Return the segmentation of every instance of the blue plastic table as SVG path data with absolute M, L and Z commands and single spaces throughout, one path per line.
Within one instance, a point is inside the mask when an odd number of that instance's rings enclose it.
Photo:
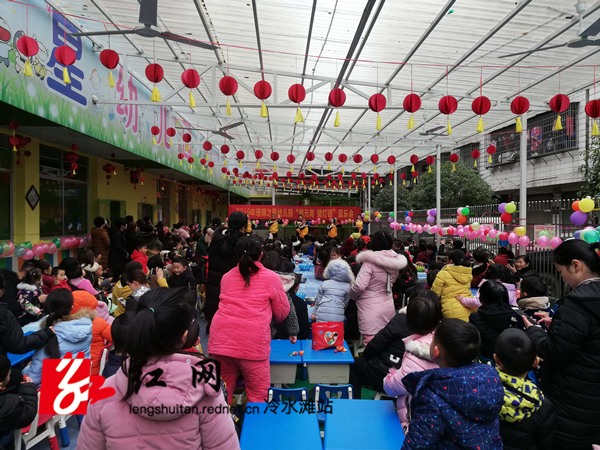
M 292 411 L 285 402 L 278 405 L 277 413 L 271 411 L 265 403 L 247 403 L 240 442 L 241 450 L 279 450 L 283 449 L 290 450 L 322 450 L 322 446 L 317 415 L 306 412 L 300 414 L 301 406 L 297 401 L 293 407 L 299 412 Z
M 350 350 L 346 341 L 343 342 L 347 352 L 336 352 L 333 348 L 316 351 L 312 349 L 312 340 L 305 340 L 303 343 L 304 354 L 302 358 L 303 362 L 307 367 L 308 377 L 309 383 L 332 384 L 347 384 L 349 381 L 349 366 L 354 362 L 354 358 Z
M 427 273 L 425 272 L 418 272 L 418 278 L 419 280 L 426 279 L 427 275 Z
M 297 264 L 296 267 L 295 272 L 300 274 L 308 280 L 304 283 L 301 283 L 299 287 L 299 292 L 306 294 L 306 297 L 316 297 L 319 289 L 323 280 L 317 280 L 314 275 L 314 269 L 313 262 L 307 257 L 302 256 L 301 260 L 302 260 L 301 264 L 310 264 L 313 269 L 309 271 L 301 271 Z
M 404 433 L 393 402 L 389 401 L 333 399 L 331 413 L 325 415 L 325 427 L 324 450 L 397 450 L 401 448 L 404 440 Z
M 31 351 L 24 354 L 20 354 L 20 355 L 15 354 L 7 353 L 7 355 L 11 363 L 11 367 L 19 364 L 27 360 L 33 356 L 34 352 L 35 351 Z M 24 333 L 24 336 L 28 335 L 33 333 L 33 331 L 29 331 Z
M 302 356 L 298 355 L 294 356 L 289 356 L 290 353 L 302 351 L 302 340 L 293 345 L 289 340 L 274 340 L 271 342 L 270 365 L 270 382 L 276 387 L 280 387 L 284 384 L 292 384 L 296 382 L 297 365 L 302 363 Z

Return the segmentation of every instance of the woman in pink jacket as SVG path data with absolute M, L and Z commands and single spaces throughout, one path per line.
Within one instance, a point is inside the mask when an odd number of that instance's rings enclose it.
M 350 298 L 356 300 L 358 315 L 359 329 L 363 337 L 363 341 L 365 345 L 382 329 L 386 326 L 395 314 L 392 287 L 400 272 L 407 264 L 406 258 L 392 250 L 393 240 L 389 233 L 382 231 L 378 231 L 373 236 L 371 240 L 373 247 L 373 251 L 365 251 L 357 255 L 356 262 L 362 264 L 358 277 L 350 291 Z
M 79 435 L 77 448 L 81 450 L 103 449 L 128 450 L 136 448 L 152 449 L 239 450 L 239 443 L 232 418 L 220 387 L 220 383 L 215 361 L 203 358 L 196 353 L 181 352 L 194 318 L 193 309 L 177 289 L 158 288 L 150 291 L 140 299 L 136 315 L 132 319 L 127 333 L 126 352 L 129 357 L 124 367 L 106 381 L 103 388 L 112 388 L 117 392 L 113 396 L 90 404 Z M 210 370 L 217 373 L 210 377 Z M 207 413 L 208 407 L 214 413 Z
M 221 280 L 219 309 L 212 320 L 208 346 L 209 353 L 221 363 L 221 376 L 228 389 L 228 403 L 232 401 L 233 391 L 240 372 L 244 376 L 245 389 L 249 402 L 265 402 L 270 384 L 270 367 L 269 363 L 271 334 L 270 324 L 273 318 L 278 323 L 286 319 L 290 312 L 290 305 L 282 284 L 277 274 L 267 269 L 259 262 L 262 256 L 261 244 L 255 236 L 249 235 L 238 240 L 236 248 L 239 259 L 238 266 L 226 273 Z
M 392 368 L 384 380 L 384 388 L 386 393 L 393 397 L 397 397 L 396 403 L 398 415 L 406 434 L 410 419 L 410 412 L 409 408 L 411 397 L 403 385 L 402 378 L 411 373 L 432 369 L 439 367 L 432 360 L 430 356 L 430 346 L 433 339 L 433 332 L 442 319 L 441 305 L 436 294 L 430 291 L 425 291 L 431 294 L 426 297 L 419 297 L 410 300 L 407 310 L 407 322 L 409 330 L 414 334 L 403 339 L 405 346 L 405 351 L 400 369 Z M 437 302 L 428 297 L 432 294 L 437 298 Z

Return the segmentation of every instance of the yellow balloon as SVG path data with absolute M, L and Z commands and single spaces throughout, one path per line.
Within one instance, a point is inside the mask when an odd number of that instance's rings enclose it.
M 519 236 L 524 236 L 526 233 L 526 228 L 524 227 L 518 227 L 515 229 L 515 233 Z
M 516 210 L 516 204 L 512 203 L 508 203 L 505 208 L 505 211 L 510 214 L 514 213 Z
M 586 199 L 582 199 L 579 203 L 579 207 L 581 211 L 587 213 L 593 210 L 595 205 L 594 201 L 593 200 L 589 198 L 584 198 Z

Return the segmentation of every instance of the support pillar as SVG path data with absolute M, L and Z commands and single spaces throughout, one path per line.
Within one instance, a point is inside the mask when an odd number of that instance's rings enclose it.
M 398 213 L 397 206 L 398 188 L 397 183 L 397 169 L 396 171 L 394 166 L 393 168 L 394 172 L 393 186 L 394 198 L 394 220 L 397 221 L 397 217 Z M 396 239 L 398 230 L 394 228 L 394 239 L 395 237 Z
M 441 228 L 441 145 L 437 143 L 436 148 L 436 212 L 437 210 L 436 219 L 436 224 L 440 230 Z M 436 242 L 439 247 L 441 240 L 441 236 L 436 233 Z
M 521 119 L 523 130 L 520 137 L 520 191 L 519 218 L 519 226 L 526 226 L 527 208 L 527 170 L 528 166 L 527 151 L 527 139 L 528 135 L 527 120 L 527 112 L 521 116 Z

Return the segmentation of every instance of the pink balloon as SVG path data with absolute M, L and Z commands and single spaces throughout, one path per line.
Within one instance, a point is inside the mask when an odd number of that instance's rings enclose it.
M 423 231 L 423 227 L 420 225 L 418 225 L 417 228 L 417 233 L 422 233 Z
M 508 241 L 511 245 L 515 245 L 518 243 L 519 239 L 518 235 L 516 233 L 512 232 L 509 234 Z
M 10 241 L 8 241 L 7 244 L 9 248 L 9 251 L 6 256 L 10 256 L 10 255 L 14 254 L 14 244 Z
M 464 237 L 465 235 L 465 229 L 463 228 L 457 230 L 457 233 L 459 237 Z
M 494 229 L 491 229 L 489 232 L 489 237 L 492 237 L 490 238 L 495 239 L 498 233 L 498 230 Z
M 23 257 L 23 259 L 28 260 L 30 260 L 34 258 L 34 252 L 32 250 L 28 249 L 27 249 Z
M 529 245 L 530 241 L 529 237 L 525 235 L 519 238 L 519 245 L 525 247 Z
M 50 246 L 46 243 L 45 243 L 41 244 L 41 245 L 44 251 L 43 254 L 48 253 L 49 247 Z
M 541 247 L 546 247 L 549 245 L 550 241 L 548 237 L 544 235 L 538 238 L 537 245 Z
M 439 229 L 437 225 L 433 225 L 435 226 L 432 226 L 430 230 L 433 234 L 437 233 Z
M 57 248 L 55 244 L 53 243 L 51 243 L 47 252 L 49 254 L 55 254 L 57 252 Z
M 61 248 L 68 248 L 70 245 L 70 239 L 65 237 L 61 237 L 63 238 L 60 238 L 61 246 Z
M 84 237 L 80 237 L 82 238 L 79 238 L 79 248 L 83 248 L 87 243 L 86 239 Z
M 552 249 L 556 249 L 558 246 L 562 244 L 562 242 L 561 238 L 557 237 L 555 237 L 550 240 L 550 246 Z
M 488 237 L 485 233 L 481 235 L 481 240 L 485 242 L 488 242 Z
M 44 250 L 42 245 L 34 244 L 32 250 L 34 255 L 37 256 L 41 256 L 44 254 Z

